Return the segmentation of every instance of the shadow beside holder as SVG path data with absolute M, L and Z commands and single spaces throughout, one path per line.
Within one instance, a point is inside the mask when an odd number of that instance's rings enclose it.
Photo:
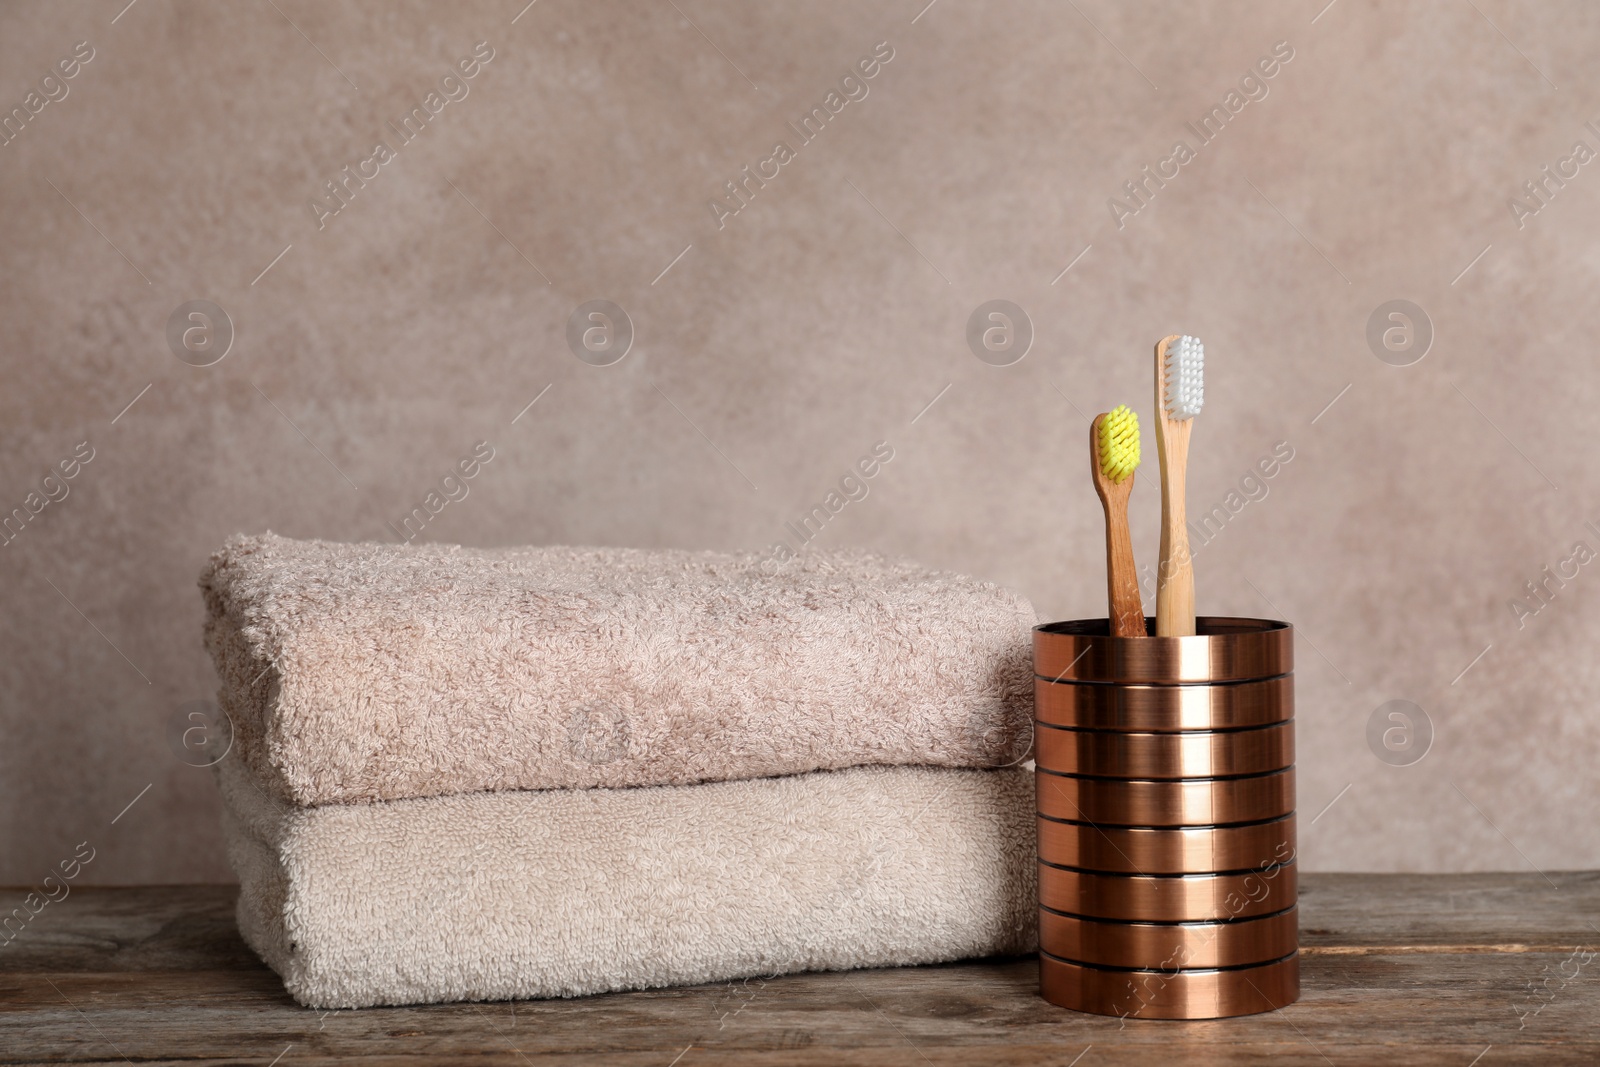
M 1194 637 L 1111 637 L 1106 618 L 1053 623 L 1034 628 L 1037 817 L 1039 848 L 1041 993 L 1053 1004 L 1091 1013 L 1157 1019 L 1219 1018 L 1274 1010 L 1299 997 L 1293 719 L 1293 637 L 1290 625 L 1272 620 L 1200 616 Z

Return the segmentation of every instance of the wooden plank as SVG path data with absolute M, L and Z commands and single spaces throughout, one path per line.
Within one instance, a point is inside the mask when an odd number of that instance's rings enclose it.
M 1036 963 L 1029 959 L 782 978 L 556 1001 L 447 1005 L 323 1013 L 299 1008 L 240 940 L 232 922 L 232 887 L 81 889 L 44 912 L 0 954 L 0 1062 L 270 1062 L 282 1052 L 281 1067 L 337 1062 L 521 1064 L 544 1057 L 570 1063 L 695 1067 L 702 1064 L 1070 1064 L 1081 1054 L 1080 1067 L 1182 1060 L 1189 1067 L 1217 1064 L 1454 1064 L 1571 1063 L 1600 1063 L 1600 957 L 1583 963 L 1573 950 L 1600 946 L 1600 874 L 1549 875 L 1305 875 L 1303 889 L 1303 999 L 1285 1011 L 1245 1019 L 1190 1023 L 1107 1019 L 1058 1010 L 1037 997 Z M 1543 998 L 1531 999 L 1532 987 L 1550 979 Z
M 1535 874 L 1477 873 L 1444 876 L 1403 874 L 1306 874 L 1300 887 L 1302 947 L 1380 947 L 1393 951 L 1432 946 L 1485 948 L 1502 945 L 1546 945 L 1553 951 L 1583 943 L 1600 944 L 1600 871 Z
M 234 914 L 236 886 L 168 886 L 160 887 L 79 887 L 63 901 L 46 906 L 13 942 L 0 949 L 0 972 L 44 971 L 48 972 L 150 970 L 193 971 L 262 968 L 261 962 L 238 935 Z M 0 900 L 22 897 L 26 889 L 0 890 Z

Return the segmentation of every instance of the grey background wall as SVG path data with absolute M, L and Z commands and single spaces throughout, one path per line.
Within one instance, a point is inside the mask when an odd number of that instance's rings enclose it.
M 1196 558 L 1202 611 L 1287 617 L 1298 625 L 1302 861 L 1312 869 L 1518 869 L 1600 865 L 1600 792 L 1596 789 L 1600 549 L 1595 285 L 1600 279 L 1600 133 L 1600 9 L 1578 2 L 1071 4 L 958 0 L 754 5 L 710 0 L 438 4 L 91 2 L 0 7 L 0 107 L 24 109 L 0 155 L 4 388 L 0 388 L 0 510 L 39 508 L 0 551 L 0 883 L 32 882 L 86 839 L 97 850 L 84 882 L 227 880 L 210 772 L 182 764 L 166 741 L 175 708 L 213 693 L 195 578 L 209 551 L 238 530 L 335 539 L 385 539 L 480 439 L 495 457 L 419 536 L 472 545 L 555 542 L 766 550 L 879 440 L 895 457 L 814 543 L 898 552 L 1018 587 L 1051 619 L 1104 613 L 1099 510 L 1085 473 L 1086 416 L 1126 401 L 1151 418 L 1150 345 L 1173 330 L 1208 342 L 1208 404 L 1195 429 L 1190 506 L 1228 516 Z M 568 349 L 568 316 L 595 298 L 623 306 L 636 336 L 621 362 L 596 367 Z M 968 349 L 967 319 L 992 298 L 1022 307 L 1035 336 L 1021 361 L 994 367 Z M 194 299 L 221 306 L 235 334 L 221 362 L 174 355 L 167 321 Z M 790 129 L 876 47 L 890 58 L 809 144 Z M 493 53 L 408 143 L 391 129 L 481 42 Z M 794 154 L 736 215 L 709 205 L 782 141 Z M 393 152 L 335 213 L 324 184 L 370 159 L 379 140 Z M 1139 554 L 1153 563 L 1157 498 L 1152 467 L 1136 492 Z M 1410 753 L 1383 747 L 1390 700 L 1416 704 Z M 1394 299 L 1417 305 L 1389 336 L 1369 344 L 1369 319 Z M 1177 173 L 1137 201 L 1123 191 L 1145 165 Z M 70 80 L 40 84 L 80 41 L 93 53 Z M 1209 144 L 1187 129 L 1216 105 L 1230 118 Z M 85 441 L 93 456 L 68 480 L 42 480 Z M 1273 450 L 1293 456 L 1259 482 L 1246 477 Z M 1279 48 L 1271 79 L 1240 80 Z M 1181 139 L 1195 158 L 1163 165 Z

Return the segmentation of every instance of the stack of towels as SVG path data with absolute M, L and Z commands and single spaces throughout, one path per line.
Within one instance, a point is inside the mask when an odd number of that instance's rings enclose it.
M 271 534 L 231 539 L 202 574 L 207 640 L 236 739 L 218 771 L 230 859 L 241 882 L 240 932 L 302 1004 L 321 1008 L 565 996 L 792 972 L 911 964 L 1030 951 L 1035 943 L 1034 805 L 1027 757 L 1032 718 L 1031 605 L 998 586 L 869 554 L 814 552 L 773 572 L 760 555 L 564 548 L 490 550 L 289 540 Z

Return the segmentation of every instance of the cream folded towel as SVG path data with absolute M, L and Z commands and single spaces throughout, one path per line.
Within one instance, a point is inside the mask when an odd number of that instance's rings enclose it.
M 233 722 L 237 753 L 271 793 L 303 805 L 424 797 L 493 790 L 677 784 L 779 775 L 868 764 L 978 767 L 1010 764 L 1026 756 L 1031 735 L 1033 609 L 1023 597 L 988 583 L 859 552 L 814 552 L 767 574 L 757 554 L 564 548 L 473 550 L 454 546 L 353 544 L 290 540 L 270 534 L 231 539 L 200 578 L 208 611 L 206 640 L 222 682 L 220 704 Z
M 490 793 L 302 809 L 266 795 L 231 757 L 217 766 L 229 854 L 242 886 L 237 915 L 243 937 L 280 975 L 296 1001 L 319 1008 L 568 996 L 804 971 L 904 965 L 1031 951 L 1036 939 L 1035 845 L 1031 771 L 877 767 L 693 786 Z

